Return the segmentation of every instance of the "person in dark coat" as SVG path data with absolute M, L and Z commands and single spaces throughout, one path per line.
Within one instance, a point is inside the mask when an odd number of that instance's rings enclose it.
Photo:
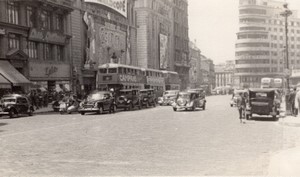
M 288 100 L 288 102 L 291 108 L 289 109 L 291 109 L 290 112 L 291 110 L 291 115 L 294 116 L 296 115 L 295 103 L 296 93 L 296 88 L 294 88 L 289 95 Z
M 241 123 L 246 123 L 242 120 L 246 117 L 243 116 L 245 116 L 244 114 L 246 107 L 246 99 L 244 94 L 243 93 L 239 93 L 239 97 L 237 99 L 237 106 L 239 113 L 240 124 Z

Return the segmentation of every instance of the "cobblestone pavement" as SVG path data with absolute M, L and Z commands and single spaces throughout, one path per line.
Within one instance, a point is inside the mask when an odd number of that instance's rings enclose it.
M 298 130 L 280 126 L 277 122 L 260 119 L 241 124 L 239 122 L 237 109 L 229 106 L 230 96 L 214 96 L 207 98 L 207 110 L 174 112 L 170 107 L 160 107 L 130 112 L 120 112 L 112 115 L 108 114 L 102 115 L 90 115 L 82 116 L 78 114 L 68 115 L 59 115 L 54 113 L 45 115 L 39 115 L 14 119 L 0 118 L 0 160 L 0 176 L 72 176 L 139 175 L 161 175 L 185 175 L 267 175 L 270 157 L 278 151 L 297 146 L 298 137 L 297 136 Z

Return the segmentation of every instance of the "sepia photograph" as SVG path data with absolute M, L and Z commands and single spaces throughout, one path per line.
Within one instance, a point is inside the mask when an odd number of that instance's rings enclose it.
M 108 176 L 300 176 L 300 13 L 300 0 L 0 0 L 0 177 L 85 177 Z

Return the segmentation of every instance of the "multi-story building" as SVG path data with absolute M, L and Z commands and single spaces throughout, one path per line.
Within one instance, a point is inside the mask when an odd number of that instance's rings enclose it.
M 196 45 L 196 43 L 190 42 L 189 47 L 190 49 L 189 54 L 190 60 L 189 58 L 190 64 L 189 81 L 189 87 L 192 88 L 198 88 L 200 87 L 201 79 L 201 51 Z
M 229 60 L 225 62 L 227 63 L 215 65 L 215 71 L 216 87 L 233 87 L 234 81 L 235 63 L 234 65 L 235 61 L 233 60 Z
M 73 65 L 75 69 L 74 88 L 78 91 L 88 92 L 96 88 L 96 73 L 98 66 L 106 63 L 115 62 L 129 65 L 138 66 L 137 54 L 136 37 L 137 32 L 136 23 L 136 16 L 134 10 L 134 0 L 119 0 L 117 5 L 109 1 L 81 0 L 75 0 L 74 5 L 76 9 L 72 12 L 72 33 L 73 37 L 72 41 Z
M 173 51 L 174 46 L 173 31 L 173 8 L 172 3 L 168 0 L 135 0 L 135 8 L 137 24 L 137 61 L 138 61 L 137 65 L 141 67 L 148 68 L 166 70 L 174 70 Z
M 188 24 L 188 4 L 187 0 L 172 0 L 174 5 L 173 9 L 174 9 L 173 15 L 174 17 L 174 24 L 173 22 L 174 28 L 174 52 L 174 56 L 175 62 L 174 60 L 175 65 L 174 69 L 179 75 L 181 80 L 181 84 L 183 89 L 187 87 L 188 86 L 190 65 L 189 64 L 189 45 Z
M 207 93 L 209 94 L 211 91 L 211 90 L 215 88 L 215 75 L 214 64 L 212 60 L 201 54 L 201 79 L 200 86 L 204 88 L 206 88 Z
M 270 0 L 240 0 L 239 9 L 239 32 L 237 33 L 236 52 L 236 62 L 235 85 L 237 87 L 260 87 L 261 77 L 284 77 L 285 70 L 287 65 L 285 57 L 285 18 L 280 15 L 284 10 L 283 6 L 285 2 Z M 300 67 L 300 20 L 297 16 L 297 12 L 293 10 L 293 14 L 288 19 L 289 62 L 290 68 L 295 67 Z
M 72 69 L 70 64 L 71 62 L 70 42 L 71 36 L 71 16 L 70 14 L 73 9 L 71 0 L 43 0 L 29 1 L 1 0 L 0 5 L 0 75 L 5 77 L 12 85 L 12 91 L 25 91 L 26 87 L 30 82 L 47 88 L 54 91 L 57 88 L 66 89 L 70 84 Z

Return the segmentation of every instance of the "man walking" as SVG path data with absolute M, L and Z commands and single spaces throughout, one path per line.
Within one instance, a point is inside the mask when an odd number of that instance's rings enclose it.
M 244 112 L 245 114 L 246 102 L 245 97 L 243 93 L 239 93 L 239 97 L 237 99 L 237 106 L 239 113 L 240 124 L 241 123 L 245 123 L 243 120 L 244 117 L 245 119 L 244 115 L 245 117 Z
M 296 91 L 296 88 L 294 88 L 291 92 L 288 98 L 288 102 L 291 108 L 290 111 L 291 111 L 291 115 L 294 116 L 296 115 L 295 106 Z

